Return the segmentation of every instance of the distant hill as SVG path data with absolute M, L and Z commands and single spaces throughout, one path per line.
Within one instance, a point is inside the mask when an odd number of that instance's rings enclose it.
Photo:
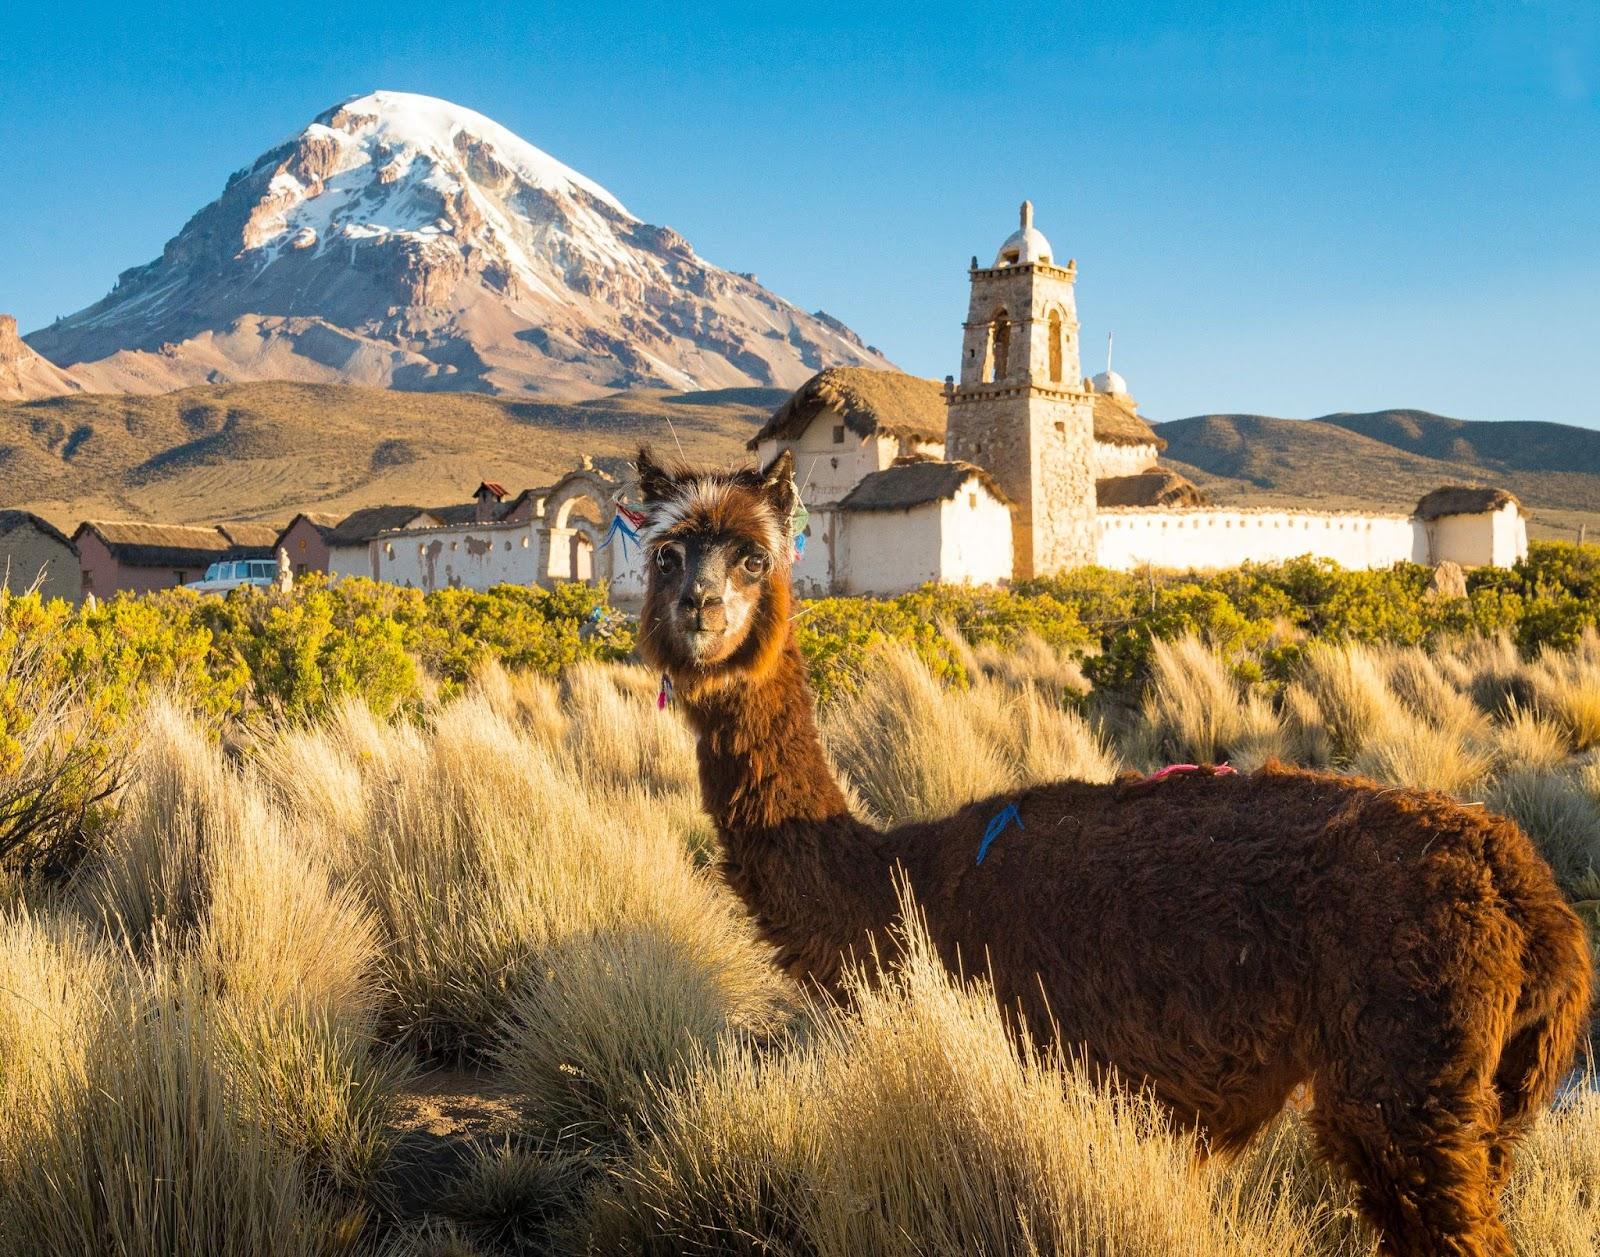
M 717 464 L 745 458 L 744 443 L 788 395 L 783 389 L 743 387 L 694 392 L 636 391 L 565 402 L 457 393 L 424 393 L 281 381 L 196 387 L 158 395 L 73 394 L 26 402 L 0 402 L 0 508 L 34 509 L 65 528 L 92 514 L 199 523 L 224 519 L 283 520 L 300 508 L 339 512 L 386 502 L 444 502 L 465 498 L 482 478 L 498 480 L 513 491 L 550 482 L 586 454 L 631 456 L 641 440 Z M 1407 509 L 1424 493 L 1444 483 L 1488 483 L 1515 491 L 1529 509 L 1536 535 L 1570 536 L 1581 522 L 1600 539 L 1600 432 L 1550 423 L 1462 421 L 1412 409 L 1296 420 L 1237 414 L 1205 415 L 1152 425 L 1169 444 L 1162 461 L 1192 478 L 1215 501 L 1289 506 Z
M 1416 410 L 1401 409 L 1367 413 L 1337 413 L 1306 421 L 1240 414 L 1203 415 L 1152 425 L 1169 444 L 1162 459 L 1192 477 L 1215 501 L 1336 507 L 1359 506 L 1409 507 L 1427 490 L 1449 482 L 1491 484 L 1512 490 L 1528 507 L 1536 535 L 1568 536 L 1582 522 L 1600 537 L 1600 431 L 1546 422 L 1460 420 Z
M 300 508 L 342 512 L 370 503 L 463 501 L 484 477 L 515 490 L 551 482 L 584 455 L 632 455 L 642 439 L 700 460 L 721 463 L 744 456 L 743 444 L 787 394 L 784 390 L 745 387 L 686 393 L 638 391 L 567 403 L 448 393 L 424 394 L 334 385 L 262 382 L 193 388 L 157 395 L 76 394 L 27 402 L 0 403 L 0 506 L 34 510 L 66 528 L 91 515 L 197 522 L 231 519 L 285 520 Z

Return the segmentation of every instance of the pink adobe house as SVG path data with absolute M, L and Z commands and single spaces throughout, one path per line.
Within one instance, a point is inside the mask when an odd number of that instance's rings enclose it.
M 225 556 L 244 558 L 271 558 L 278 529 L 264 524 L 226 524 L 214 526 L 172 525 L 114 521 L 84 521 L 71 538 L 79 550 L 84 592 L 103 599 L 119 592 L 147 592 L 187 584 L 202 577 L 207 567 Z
M 329 568 L 332 538 L 338 523 L 337 517 L 329 514 L 301 513 L 296 515 L 276 540 L 276 548 L 286 551 L 295 577 L 312 572 L 327 572 Z

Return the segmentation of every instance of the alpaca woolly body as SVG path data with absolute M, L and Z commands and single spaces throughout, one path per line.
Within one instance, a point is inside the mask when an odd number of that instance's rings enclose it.
M 1553 1095 L 1590 1010 L 1590 956 L 1584 930 L 1526 837 L 1511 822 L 1439 795 L 1271 765 L 1254 775 L 1185 774 L 1156 783 L 1056 783 L 973 804 L 944 819 L 880 832 L 853 818 L 826 764 L 802 660 L 790 634 L 787 565 L 770 558 L 768 520 L 788 518 L 787 468 L 690 479 L 662 471 L 644 455 L 640 467 L 647 503 L 669 503 L 652 543 L 676 547 L 652 574 L 640 635 L 644 652 L 671 677 L 697 739 L 703 797 L 721 840 L 724 872 L 790 975 L 836 991 L 844 954 L 889 948 L 901 869 L 948 967 L 990 975 L 1000 1005 L 1041 1041 L 1055 1041 L 1151 1091 L 1218 1151 L 1235 1151 L 1280 1110 L 1297 1084 L 1312 1083 L 1318 1147 L 1357 1181 L 1365 1211 L 1393 1254 L 1510 1254 L 1496 1208 L 1514 1141 Z M 1013 801 L 1021 817 L 975 862 L 987 821 Z M 700 505 L 685 506 L 690 481 Z

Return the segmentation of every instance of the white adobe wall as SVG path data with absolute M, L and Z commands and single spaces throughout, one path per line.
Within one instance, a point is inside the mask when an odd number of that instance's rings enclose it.
M 929 502 L 904 510 L 837 512 L 839 523 L 834 558 L 834 593 L 853 595 L 889 596 L 912 590 L 929 581 L 940 579 L 942 561 L 941 518 L 943 502 Z
M 1096 520 L 1099 532 L 1098 563 L 1109 568 L 1128 569 L 1148 564 L 1170 568 L 1227 568 L 1248 561 L 1276 561 L 1311 555 L 1329 558 L 1348 568 L 1379 568 L 1401 561 L 1428 562 L 1426 537 L 1420 522 L 1409 516 L 1353 513 L 1326 513 L 1225 509 L 1101 509 Z
M 1426 534 L 1427 560 L 1434 563 L 1451 560 L 1465 567 L 1485 565 L 1510 566 L 1526 556 L 1528 547 L 1526 521 L 1516 503 L 1507 503 L 1496 511 L 1469 515 L 1464 514 L 1444 516 L 1421 524 Z
M 845 514 L 824 505 L 808 506 L 810 516 L 808 524 L 809 535 L 800 560 L 792 568 L 792 585 L 796 596 L 805 598 L 826 597 L 835 590 L 836 551 L 840 544 L 840 527 Z
M 360 577 L 374 580 L 379 579 L 378 568 L 374 549 L 375 543 L 364 543 L 357 546 L 330 547 L 328 572 L 331 581 L 348 576 Z
M 1159 450 L 1155 444 L 1126 445 L 1096 442 L 1094 456 L 1095 478 L 1099 479 L 1136 474 L 1158 464 Z
M 390 583 L 429 591 L 456 586 L 483 591 L 497 584 L 535 585 L 541 570 L 539 539 L 532 522 L 509 524 L 495 523 L 428 528 L 411 528 L 381 535 L 370 544 L 376 558 L 377 578 Z
M 838 502 L 867 474 L 887 468 L 901 452 L 899 439 L 889 436 L 861 437 L 845 425 L 836 413 L 830 410 L 815 416 L 797 441 L 765 440 L 758 445 L 757 456 L 763 468 L 785 447 L 792 448 L 796 461 L 796 481 L 808 506 Z M 843 442 L 835 443 L 833 437 L 835 428 L 844 427 Z
M 948 584 L 990 585 L 1010 580 L 1013 574 L 1012 519 L 1010 508 L 996 499 L 974 478 L 966 483 L 953 499 L 941 504 L 941 537 L 940 580 Z

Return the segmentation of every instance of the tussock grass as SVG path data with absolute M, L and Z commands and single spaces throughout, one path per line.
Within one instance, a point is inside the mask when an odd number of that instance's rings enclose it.
M 1187 762 L 1215 764 L 1236 760 L 1240 768 L 1256 767 L 1270 756 L 1285 753 L 1283 728 L 1263 697 L 1245 692 L 1226 661 L 1198 637 L 1186 636 L 1171 641 L 1157 640 L 1153 645 L 1152 676 L 1143 701 L 1143 716 L 1152 744 L 1146 767 L 1155 767 L 1162 763 Z
M 1600 634 L 1587 628 L 1576 647 L 1568 652 L 1545 648 L 1527 672 L 1530 701 L 1534 709 L 1563 727 L 1574 751 L 1585 751 L 1600 743 Z
M 1069 778 L 1104 782 L 1116 774 L 1117 758 L 1080 714 L 1060 704 L 1030 679 L 1015 685 L 979 676 L 967 689 L 942 686 L 910 648 L 896 645 L 881 652 L 873 683 L 832 704 L 823 716 L 824 743 L 843 778 L 871 814 L 888 825 L 943 816 L 972 801 L 1012 791 L 1027 784 Z
M 1224 1192 L 1193 1169 L 1195 1147 L 1172 1133 L 1150 1100 L 1100 1085 L 1008 1034 L 984 985 L 953 981 L 914 922 L 895 970 L 877 986 L 855 976 L 852 1008 L 818 1007 L 810 1033 L 797 1048 L 773 1060 L 745 1050 L 704 1061 L 687 1084 L 672 1093 L 627 1163 L 591 1200 L 581 1225 L 595 1251 L 610 1253 L 806 1252 L 819 1254 L 988 1252 L 1253 1254 L 1306 1252 L 1313 1229 L 1291 1201 Z
M 528 1097 L 532 1119 L 553 1132 L 577 1128 L 597 1143 L 619 1137 L 650 1111 L 694 1057 L 734 1035 L 764 1035 L 777 1027 L 786 994 L 770 962 L 736 920 L 706 895 L 682 901 L 682 910 L 655 922 L 566 940 L 547 955 L 543 973 L 515 997 L 497 1029 L 492 1056 L 508 1083 Z
M 485 666 L 460 696 L 398 721 L 348 700 L 315 722 L 230 733 L 229 749 L 172 694 L 144 712 L 126 783 L 63 871 L 13 870 L 0 898 L 0 1248 L 21 1253 L 156 1252 L 860 1252 L 1261 1253 L 1353 1257 L 1373 1252 L 1345 1185 L 1316 1161 L 1303 1122 L 1287 1114 L 1235 1163 L 1204 1163 L 1147 1098 L 1106 1086 L 1004 1030 L 986 986 L 946 974 L 913 918 L 895 967 L 875 986 L 856 977 L 853 1006 L 799 1005 L 727 891 L 701 867 L 714 842 L 698 806 L 691 740 L 677 713 L 654 710 L 656 679 L 640 668 L 585 666 L 552 683 Z M 867 685 L 825 713 L 825 744 L 861 811 L 893 824 L 1039 781 L 1110 778 L 1121 764 L 1228 758 L 1246 769 L 1269 754 L 1486 799 L 1528 828 L 1571 895 L 1592 900 L 1600 883 L 1600 745 L 1584 754 L 1587 691 L 1600 677 L 1600 638 L 1524 663 L 1508 641 L 1470 642 L 1434 653 L 1314 643 L 1289 677 L 1245 684 L 1234 660 L 1191 638 L 1155 644 L 1150 688 L 1138 708 L 1100 706 L 1070 659 L 1035 640 L 1012 654 L 952 639 L 966 683 L 944 684 L 908 651 L 889 651 Z M 395 1095 L 421 1063 L 468 1061 L 520 1107 L 521 1127 L 477 1148 L 427 1219 L 399 1222 L 392 1211 Z M 1505 1204 L 1521 1252 L 1589 1253 L 1600 1239 L 1600 1103 L 1582 1090 L 1534 1128 Z

